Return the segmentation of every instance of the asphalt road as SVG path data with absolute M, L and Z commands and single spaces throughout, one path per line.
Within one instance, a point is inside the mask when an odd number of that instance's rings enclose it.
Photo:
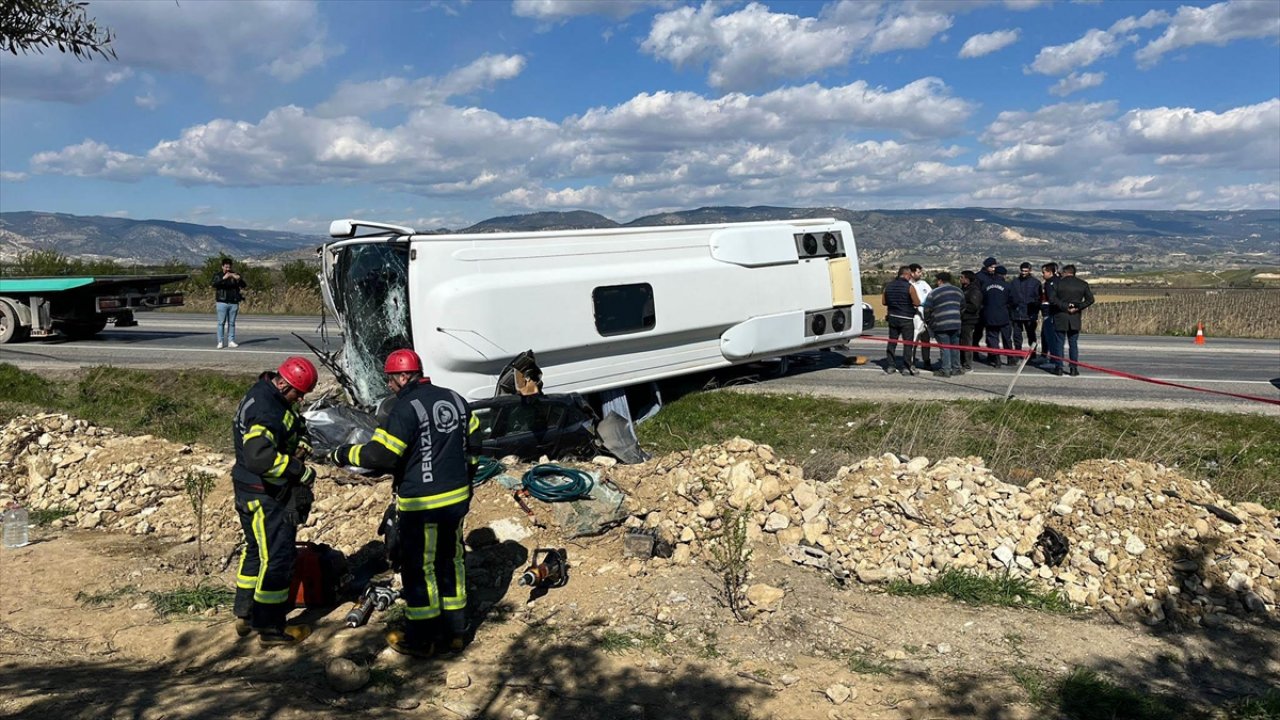
M 320 346 L 319 318 L 241 315 L 238 324 L 238 349 L 215 350 L 214 319 L 210 315 L 147 313 L 138 315 L 138 327 L 118 329 L 111 326 L 97 337 L 84 341 L 38 340 L 0 346 L 0 361 L 31 369 L 73 369 L 86 366 L 205 368 L 254 372 L 273 366 L 288 355 L 308 353 L 293 332 Z M 1245 394 L 1280 400 L 1280 340 L 1244 340 L 1209 338 L 1205 346 L 1197 346 L 1188 338 L 1082 335 L 1081 361 L 1107 368 L 1216 391 Z M 799 393 L 858 399 L 941 400 L 959 398 L 1004 398 L 1015 373 L 1012 369 L 991 369 L 978 364 L 976 372 L 954 379 L 943 379 L 926 372 L 914 377 L 887 375 L 874 363 L 884 356 L 884 343 L 857 339 L 849 346 L 852 352 L 873 359 L 866 365 L 845 365 L 836 353 L 808 353 L 793 360 L 788 375 L 742 386 L 748 392 Z M 1280 415 L 1280 406 L 1139 382 L 1083 369 L 1081 377 L 1057 377 L 1028 365 L 1015 381 L 1012 392 L 1016 397 L 1092 407 L 1136 407 L 1191 408 Z M 330 324 L 330 348 L 336 348 L 341 337 Z M 751 377 L 757 368 L 735 377 Z

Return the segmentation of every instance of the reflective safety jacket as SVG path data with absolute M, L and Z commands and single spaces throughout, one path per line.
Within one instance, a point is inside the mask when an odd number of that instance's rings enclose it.
M 277 496 L 302 477 L 305 471 L 304 462 L 294 457 L 300 445 L 308 444 L 305 422 L 301 416 L 294 412 L 290 404 L 273 383 L 276 373 L 264 373 L 242 400 L 235 416 L 232 429 L 236 458 L 232 473 L 234 483 L 244 488 Z
M 436 386 L 424 379 L 400 389 L 387 418 L 375 432 L 371 441 L 360 445 L 343 445 L 334 453 L 339 463 L 392 473 L 399 511 L 410 511 L 436 509 L 467 501 L 471 494 L 472 462 L 468 436 L 479 424 L 462 397 L 452 390 Z

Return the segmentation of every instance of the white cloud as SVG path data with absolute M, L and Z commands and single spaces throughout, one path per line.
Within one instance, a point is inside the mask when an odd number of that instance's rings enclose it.
M 0 94 L 11 97 L 79 103 L 98 97 L 126 77 L 117 74 L 139 71 L 195 76 L 225 90 L 260 75 L 269 75 L 280 81 L 292 81 L 343 51 L 329 39 L 316 3 L 287 0 L 243 0 L 233 3 L 209 2 L 184 3 L 123 1 L 94 2 L 90 12 L 116 35 L 113 44 L 118 60 L 79 62 L 61 53 L 0 58 L 5 81 L 0 87 Z
M 527 61 L 522 56 L 486 55 L 442 77 L 426 77 L 410 80 L 399 77 L 389 77 L 367 82 L 343 82 L 332 96 L 316 107 L 316 113 L 322 116 L 364 115 L 395 106 L 417 106 L 441 103 L 453 96 L 462 95 L 491 87 L 498 82 L 515 78 L 524 70 Z
M 160 106 L 161 102 L 152 91 L 149 91 L 142 95 L 138 95 L 134 97 L 134 101 L 137 106 L 149 110 L 154 110 Z
M 694 197 L 713 202 L 741 192 L 751 201 L 777 203 L 780 196 L 829 204 L 845 203 L 855 188 L 875 190 L 937 187 L 971 170 L 947 166 L 957 151 L 917 139 L 958 133 L 973 107 L 951 95 L 941 80 L 926 78 L 895 89 L 870 87 L 864 81 L 830 89 L 813 84 L 765 93 L 708 98 L 691 93 L 642 94 L 616 106 L 597 108 L 558 123 L 539 118 L 506 118 L 485 109 L 427 102 L 409 109 L 402 123 L 384 127 L 353 115 L 329 115 L 292 106 L 274 109 L 256 123 L 221 119 L 195 125 L 141 153 L 132 154 L 92 141 L 37 155 L 30 160 L 33 172 L 128 180 L 144 176 L 164 176 L 184 185 L 255 186 L 337 183 L 361 183 L 433 197 L 483 199 L 515 207 L 584 205 L 600 211 L 622 212 L 682 205 Z M 899 136 L 899 140 L 859 140 L 854 137 L 863 128 Z
M 1028 71 L 1048 75 L 1064 75 L 1076 69 L 1090 65 L 1102 58 L 1113 55 L 1126 45 L 1137 41 L 1137 37 L 1131 34 L 1135 29 L 1148 28 L 1168 21 L 1167 13 L 1152 10 L 1140 17 L 1129 16 L 1118 21 L 1107 30 L 1091 29 L 1080 38 L 1064 45 L 1046 46 L 1039 51 Z
M 1080 67 L 1088 66 L 1103 57 L 1114 54 L 1127 42 L 1126 38 L 1098 29 L 1091 29 L 1080 39 L 1064 45 L 1043 47 L 1038 53 L 1030 68 L 1034 72 L 1047 75 L 1062 75 Z
M 856 53 L 871 54 L 926 47 L 936 36 L 952 26 L 952 17 L 940 8 L 963 12 L 968 6 L 922 2 L 890 5 L 844 0 L 826 6 L 817 18 L 774 11 L 757 1 L 723 15 L 726 4 L 708 1 L 697 7 L 686 6 L 656 15 L 641 49 L 680 68 L 708 66 L 708 84 L 723 90 L 755 89 L 782 78 L 805 78 L 848 63 Z
M 31 167 L 34 172 L 48 174 L 57 174 L 81 177 L 97 177 L 114 180 L 135 181 L 148 174 L 151 170 L 143 160 L 137 156 L 113 150 L 105 144 L 87 140 L 79 144 L 66 147 L 59 151 L 38 153 L 31 158 Z
M 1224 185 L 1214 188 L 1213 193 L 1206 197 L 1199 197 L 1179 205 L 1181 209 L 1195 209 L 1236 210 L 1280 207 L 1280 183 L 1251 183 Z
M 959 53 L 960 58 L 978 58 L 996 52 L 1016 42 L 1021 34 L 1019 29 L 1011 29 L 973 35 L 963 45 Z
M 120 210 L 116 210 L 106 213 L 106 217 L 128 218 L 131 213 L 127 210 L 122 209 Z
M 1181 164 L 1203 166 L 1226 164 L 1236 167 L 1267 169 L 1280 169 L 1280 98 L 1257 104 L 1235 108 L 1225 112 L 1197 111 L 1191 108 L 1154 108 L 1129 111 L 1120 121 L 1125 145 L 1129 151 L 1158 155 L 1160 164 Z
M 23 172 L 13 171 L 0 171 L 0 181 L 9 182 L 21 182 L 27 180 L 27 174 Z
M 710 64 L 709 83 L 714 87 L 725 89 L 757 87 L 769 79 L 804 76 L 847 63 L 855 47 L 854 38 L 844 27 L 823 25 L 818 19 L 773 12 L 763 5 L 752 3 L 737 12 L 721 16 L 717 15 L 718 5 L 706 3 L 700 8 L 685 7 L 657 16 L 641 49 L 678 67 L 706 63 Z
M 872 37 L 868 52 L 875 54 L 888 52 L 901 49 L 919 49 L 927 46 L 935 36 L 949 29 L 952 24 L 951 16 L 939 13 L 919 13 L 899 15 L 885 18 L 877 27 Z
M 601 15 L 615 19 L 621 19 L 652 6 L 666 7 L 673 4 L 672 0 L 513 0 L 512 10 L 515 15 L 543 20 L 561 20 L 572 17 L 590 15 Z
M 721 137 L 785 139 L 815 128 L 839 131 L 855 128 L 895 129 L 922 136 L 941 136 L 957 133 L 974 108 L 968 101 L 952 97 L 944 83 L 936 78 L 922 78 L 894 91 L 872 87 L 861 81 L 830 89 L 814 84 L 779 89 L 762 95 L 730 94 L 713 100 L 690 92 L 643 93 L 622 104 L 608 109 L 597 108 L 567 122 L 588 137 L 603 135 L 625 144 L 646 144 L 662 138 L 682 144 L 704 142 Z
M 1167 53 L 1182 48 L 1202 44 L 1222 46 L 1239 39 L 1260 38 L 1280 38 L 1280 11 L 1273 0 L 1231 0 L 1203 8 L 1191 6 L 1181 6 L 1162 35 L 1137 51 L 1134 56 L 1143 67 L 1153 65 Z
M 1082 90 L 1101 85 L 1105 81 L 1106 73 L 1101 72 L 1091 73 L 1082 73 L 1072 72 L 1071 74 L 1061 79 L 1050 88 L 1050 93 L 1057 96 L 1065 96 Z

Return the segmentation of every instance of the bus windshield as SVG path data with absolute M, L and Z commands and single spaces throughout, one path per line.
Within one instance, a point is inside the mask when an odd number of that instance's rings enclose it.
M 393 350 L 413 347 L 410 323 L 408 289 L 408 269 L 409 249 L 407 243 L 375 243 L 346 245 L 337 252 L 331 278 L 332 301 L 344 335 L 343 366 L 354 387 L 349 388 L 359 403 L 372 408 L 390 393 L 386 386 L 382 369 L 385 358 Z

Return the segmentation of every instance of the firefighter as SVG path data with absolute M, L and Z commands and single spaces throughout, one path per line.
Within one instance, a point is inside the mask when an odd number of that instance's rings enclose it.
M 315 366 L 305 358 L 289 357 L 273 372 L 264 372 L 242 400 L 232 425 L 236 460 L 232 471 L 235 505 L 246 539 L 237 574 L 234 608 L 237 634 L 243 637 L 256 630 L 263 645 L 286 645 L 300 642 L 310 634 L 310 626 L 286 624 L 289 591 L 293 575 L 299 503 L 309 503 L 315 472 L 303 462 L 310 449 L 303 420 L 293 406 L 317 385 L 318 375 Z
M 342 445 L 329 456 L 335 464 L 391 472 L 398 516 L 403 597 L 407 605 L 405 629 L 388 632 L 387 644 L 398 653 L 426 658 L 437 652 L 459 652 L 464 648 L 466 629 L 466 585 L 462 525 L 470 505 L 473 468 L 468 436 L 479 423 L 458 393 L 435 385 L 423 374 L 421 357 L 411 349 L 394 350 L 384 362 L 387 383 L 396 398 L 387 418 L 383 421 L 370 442 L 360 445 Z

